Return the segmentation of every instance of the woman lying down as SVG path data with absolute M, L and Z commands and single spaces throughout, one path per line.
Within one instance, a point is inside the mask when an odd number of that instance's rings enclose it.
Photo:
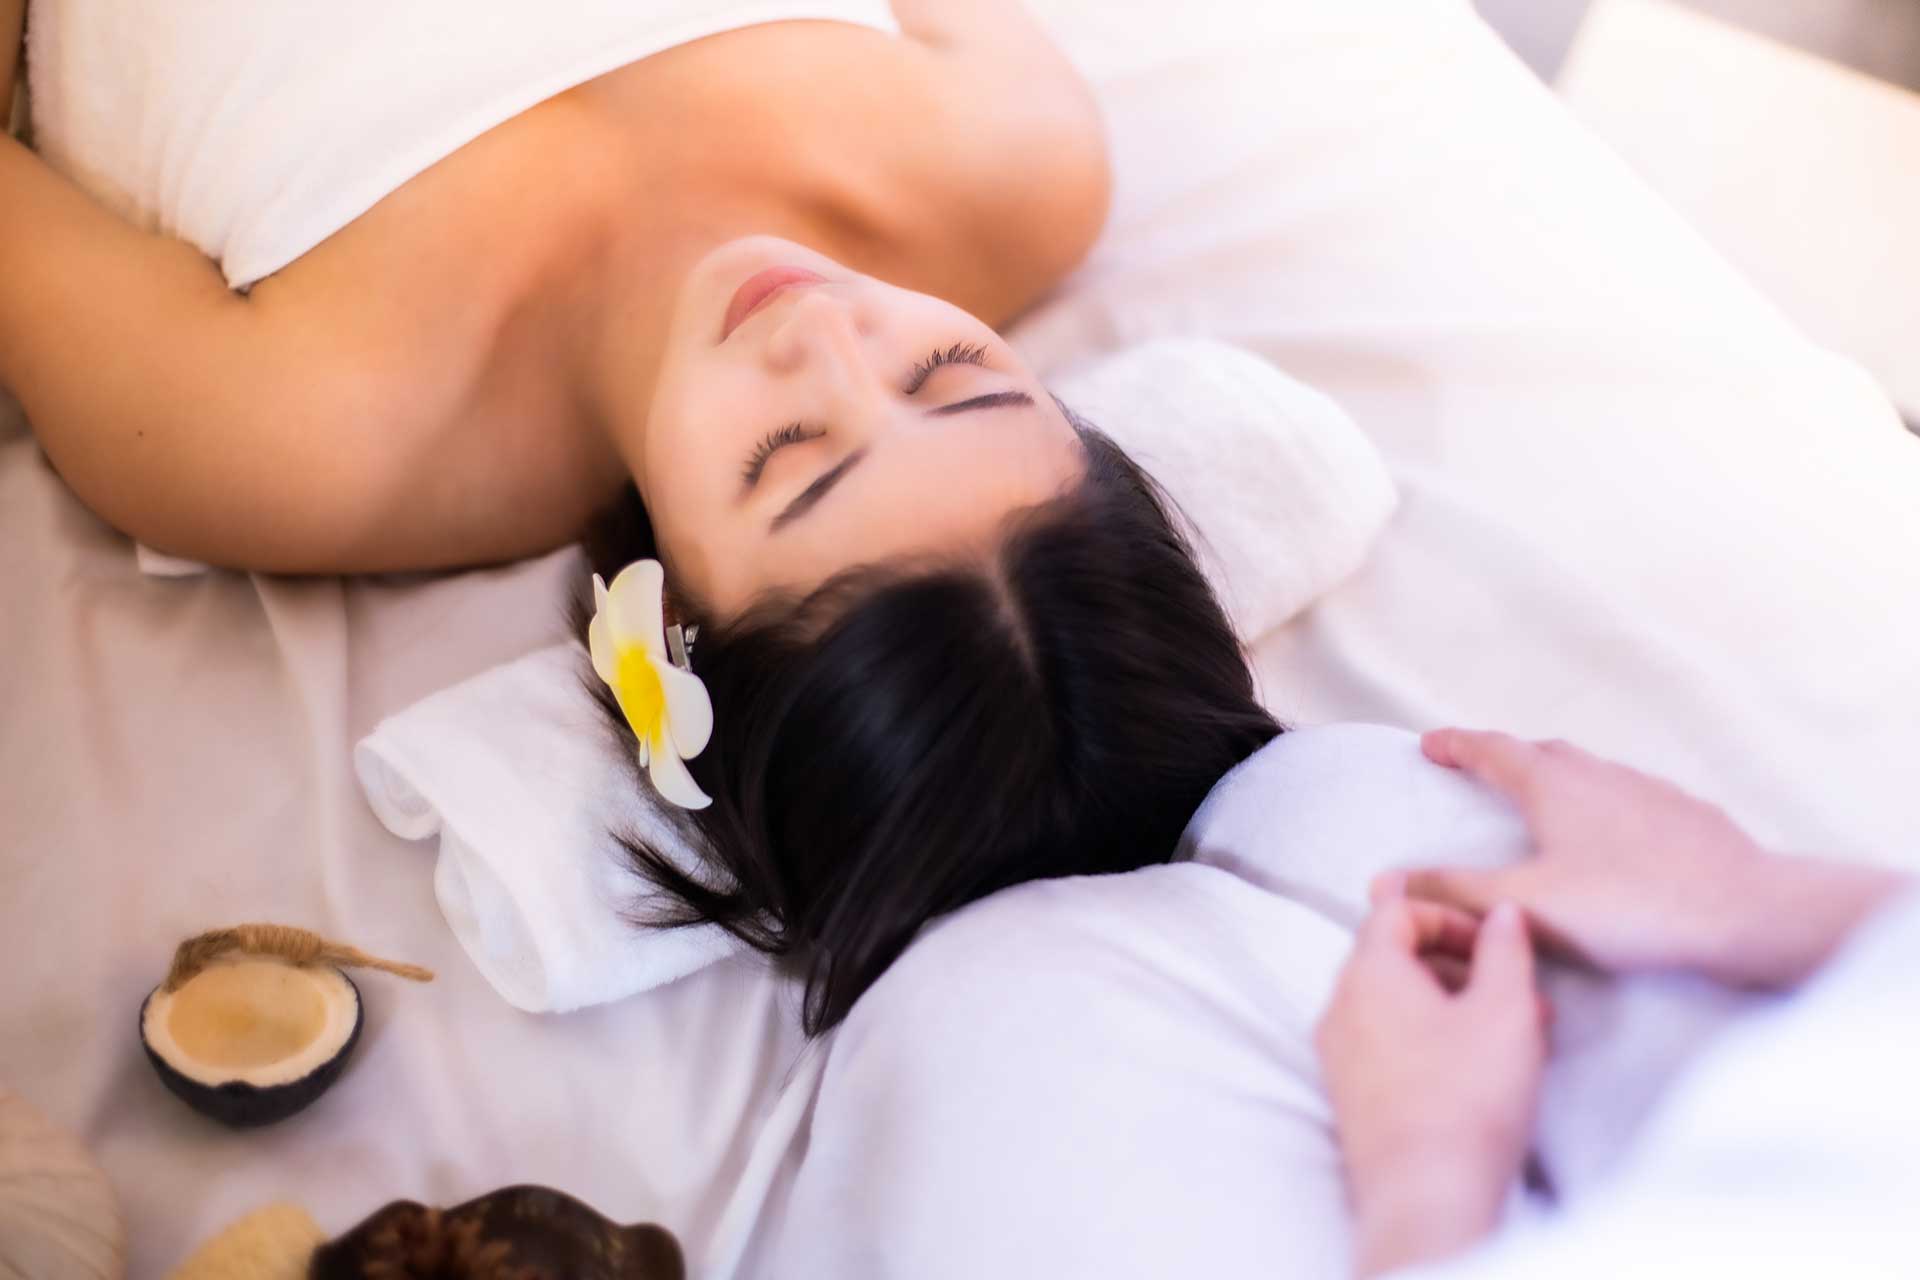
M 1212 781 L 1279 731 L 1259 704 L 1237 640 L 1146 475 L 1103 434 L 1066 413 L 994 329 L 1046 293 L 1087 252 L 1106 215 L 1105 139 L 1087 90 L 1017 0 L 571 0 L 535 7 L 355 2 L 318 8 L 217 2 L 180 9 L 33 0 L 29 17 L 35 152 L 0 138 L 0 383 L 17 395 L 49 460 L 85 504 L 159 551 L 252 570 L 335 573 L 482 565 L 587 539 L 609 595 L 595 655 L 655 790 L 688 811 L 713 865 L 693 875 L 638 845 L 635 856 L 681 901 L 676 920 L 714 920 L 789 962 L 806 981 L 809 1029 L 832 1027 L 926 920 L 1010 883 L 1162 862 Z M 654 661 L 616 620 L 661 613 L 676 623 L 673 661 Z M 23 0 L 0 0 L 0 50 L 16 49 Z
M 1097 431 L 1065 414 L 992 329 L 1043 294 L 1088 250 L 1106 205 L 1104 146 L 1084 88 L 1013 0 L 570 3 L 473 15 L 427 5 L 121 7 L 34 0 L 35 152 L 0 139 L 0 383 L 20 398 L 49 459 L 95 512 L 158 549 L 232 566 L 298 573 L 477 565 L 565 544 L 595 522 L 594 565 L 613 583 L 595 656 L 660 794 L 695 810 L 716 874 L 692 875 L 636 851 L 685 907 L 788 959 L 807 982 L 810 1029 L 837 1028 L 808 1151 L 767 1257 L 769 1274 L 1336 1274 L 1350 1263 L 1343 1188 L 1310 1038 L 1355 922 L 1352 843 L 1312 839 L 1314 803 L 1379 818 L 1393 810 L 1340 787 L 1394 780 L 1392 762 L 1314 775 L 1319 730 L 1280 738 L 1215 799 L 1190 862 L 1162 867 L 1218 779 L 1275 738 L 1230 628 L 1145 476 Z M 1436 1256 L 1485 1227 L 1516 1162 L 1539 1048 L 1517 935 L 1465 917 L 1391 905 L 1366 936 L 1325 1040 L 1369 1270 Z M 610 633 L 635 582 L 667 596 L 681 642 L 670 665 L 627 664 Z M 1265 868 L 1231 865 L 1231 795 L 1253 796 L 1260 830 L 1297 839 Z M 1510 888 L 1559 941 L 1626 964 L 1587 923 Z M 1545 1108 L 1540 1182 L 1579 1186 L 1581 1142 L 1552 1142 Z M 10 88 L 22 0 L 0 0 L 0 94 Z M 1466 991 L 1444 999 L 1405 954 L 1420 949 L 1440 974 Z M 1417 883 L 1473 908 L 1472 883 Z

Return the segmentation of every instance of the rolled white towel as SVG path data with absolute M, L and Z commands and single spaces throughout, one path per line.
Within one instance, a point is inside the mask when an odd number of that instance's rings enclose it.
M 613 831 L 630 832 L 693 866 L 687 841 L 636 781 L 630 757 L 616 743 L 582 679 L 591 674 L 581 649 L 568 643 L 541 650 L 436 693 L 379 724 L 354 750 L 355 768 L 368 802 L 387 829 L 409 840 L 440 839 L 434 891 L 445 918 L 481 972 L 508 1003 L 525 1010 L 556 1012 L 609 1001 L 674 980 L 738 949 L 732 937 L 712 925 L 673 930 L 635 928 L 632 913 L 646 908 L 649 886 L 629 869 Z
M 719 929 L 637 930 L 628 920 L 647 909 L 648 886 L 628 872 L 613 831 L 633 831 L 691 859 L 677 828 L 659 812 L 587 695 L 581 651 L 566 644 L 529 655 L 436 694 L 384 721 L 356 749 L 356 767 L 370 804 L 390 831 L 410 839 L 440 838 L 435 890 L 446 918 L 479 968 L 510 1003 L 527 1010 L 559 1011 L 611 1000 L 670 981 L 729 953 L 739 945 Z M 1143 462 L 1192 524 L 1203 567 L 1243 638 L 1250 642 L 1282 623 L 1358 569 L 1394 507 L 1395 491 L 1378 454 L 1333 402 L 1243 351 L 1208 341 L 1164 339 L 1111 356 L 1057 381 L 1062 399 Z

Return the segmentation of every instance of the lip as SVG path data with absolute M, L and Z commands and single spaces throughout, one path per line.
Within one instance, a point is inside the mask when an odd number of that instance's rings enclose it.
M 786 288 L 825 283 L 825 278 L 817 273 L 797 266 L 775 266 L 761 271 L 748 278 L 733 295 L 725 315 L 721 337 L 722 342 L 742 323 Z

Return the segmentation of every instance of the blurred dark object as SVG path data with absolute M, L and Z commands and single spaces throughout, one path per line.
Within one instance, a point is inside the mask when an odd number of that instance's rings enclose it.
M 575 1198 L 547 1187 L 524 1185 L 504 1188 L 451 1208 L 435 1209 L 410 1201 L 396 1201 L 382 1208 L 346 1234 L 314 1251 L 310 1280 L 683 1280 L 686 1271 L 680 1247 L 671 1232 L 652 1224 L 621 1226 Z

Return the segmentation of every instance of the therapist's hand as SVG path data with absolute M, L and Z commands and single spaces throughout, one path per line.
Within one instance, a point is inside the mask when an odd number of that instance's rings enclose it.
M 1483 924 L 1455 910 L 1394 896 L 1378 904 L 1362 929 L 1317 1036 L 1325 1083 L 1334 1108 L 1356 1229 L 1356 1274 L 1369 1277 L 1464 1250 L 1492 1229 L 1527 1150 L 1545 1052 L 1544 1006 L 1536 993 L 1531 945 L 1522 915 L 1510 905 L 1494 911 Z M 1431 963 L 1436 957 L 1467 965 L 1464 986 L 1450 991 Z
M 1448 729 L 1425 734 L 1421 746 L 1431 761 L 1470 773 L 1514 802 L 1530 828 L 1535 856 L 1496 870 L 1430 868 L 1388 873 L 1375 882 L 1376 897 L 1399 894 L 1480 914 L 1502 900 L 1523 906 L 1539 938 L 1558 951 L 1610 971 L 1685 970 L 1741 986 L 1790 986 L 1818 967 L 1860 919 L 1899 888 L 1902 878 L 1885 871 L 1767 853 L 1720 810 L 1671 784 L 1562 743 L 1533 743 L 1502 734 Z

